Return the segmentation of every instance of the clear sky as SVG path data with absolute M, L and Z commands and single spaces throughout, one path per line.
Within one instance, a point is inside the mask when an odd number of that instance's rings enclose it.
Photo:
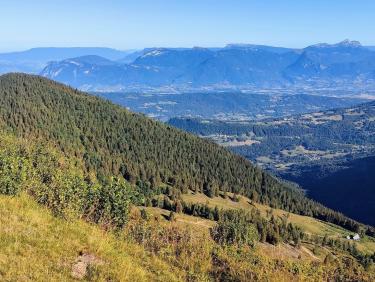
M 228 43 L 253 43 L 292 47 L 300 47 L 320 42 L 334 43 L 347 38 L 360 41 L 365 45 L 375 45 L 375 0 L 213 0 L 136 0 L 132 1 L 100 0 L 0 0 L 0 51 L 19 50 L 32 47 L 47 46 L 103 46 L 126 49 L 161 46 L 177 47 L 206 46 L 222 46 Z

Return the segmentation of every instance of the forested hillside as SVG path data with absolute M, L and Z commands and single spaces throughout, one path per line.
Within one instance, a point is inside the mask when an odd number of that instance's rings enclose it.
M 375 102 L 369 102 L 351 107 L 291 116 L 281 118 L 247 122 L 241 121 L 222 122 L 217 120 L 176 118 L 169 120 L 170 124 L 210 139 L 224 146 L 256 163 L 262 167 L 285 179 L 292 180 L 307 190 L 308 196 L 355 219 L 374 225 L 374 205 L 375 197 L 372 177 L 374 169 L 373 163 L 375 152 Z
M 38 77 L 21 75 L 8 75 L 0 78 L 0 258 L 0 280 L 45 280 L 51 279 L 69 281 L 84 279 L 95 281 L 147 281 L 152 280 L 175 281 L 246 281 L 270 279 L 274 281 L 299 279 L 328 280 L 335 279 L 372 281 L 374 276 L 374 231 L 371 227 L 360 224 L 304 197 L 301 193 L 251 165 L 248 161 L 212 143 L 127 111 L 110 103 Z M 181 147 L 180 164 L 162 157 L 157 165 L 153 161 L 153 152 L 175 156 Z M 229 170 L 227 177 L 238 177 L 237 183 L 220 183 L 219 173 L 225 173 Z M 194 167 L 199 160 L 200 171 L 193 175 L 187 168 L 187 160 Z M 345 238 L 354 232 L 360 233 L 361 241 L 357 243 Z M 326 220 L 325 222 L 305 216 L 293 214 L 287 211 L 293 211 Z M 220 154 L 227 167 L 220 166 L 215 160 Z M 110 133 L 119 130 L 129 139 Z M 178 165 L 179 170 L 173 171 L 167 165 Z M 154 142 L 163 142 L 167 147 L 157 147 Z M 137 169 L 130 173 L 126 168 L 130 166 Z M 160 180 L 153 179 L 153 173 L 159 174 Z M 147 178 L 146 171 L 151 173 L 151 179 Z M 93 155 L 98 162 L 91 162 Z M 208 154 L 201 158 L 196 154 Z M 250 197 L 239 196 L 240 192 Z M 123 141 L 128 147 L 121 147 Z M 170 173 L 166 179 L 163 173 Z M 336 223 L 347 229 L 329 223 Z
M 258 202 L 296 213 L 312 216 L 338 224 L 352 230 L 358 230 L 359 224 L 304 197 L 302 193 L 289 187 L 250 163 L 245 158 L 232 154 L 227 150 L 213 143 L 180 131 L 174 128 L 133 113 L 111 103 L 37 76 L 11 74 L 0 77 L 0 120 L 4 127 L 23 137 L 43 138 L 53 143 L 67 155 L 73 156 L 82 161 L 85 171 L 98 177 L 102 183 L 110 176 L 122 176 L 131 183 L 142 182 L 141 186 L 153 189 L 162 184 L 167 185 L 178 191 L 186 192 L 190 190 L 217 196 L 218 190 L 243 194 Z
M 354 243 L 344 238 L 348 231 L 331 224 L 254 204 L 247 199 L 228 193 L 227 197 L 208 197 L 198 193 L 190 193 L 183 196 L 183 214 L 179 207 L 167 206 L 169 196 L 161 194 L 163 208 L 173 209 L 176 213 L 156 207 L 135 207 L 143 196 L 121 178 L 110 178 L 108 183 L 102 184 L 94 181 L 80 167 L 74 159 L 66 157 L 47 143 L 32 139 L 16 138 L 10 134 L 0 131 L 0 258 L 0 281 L 21 280 L 44 281 L 48 280 L 67 281 L 85 280 L 96 281 L 213 281 L 221 280 L 242 281 L 270 279 L 275 282 L 281 279 L 311 279 L 315 280 L 344 278 L 351 280 L 372 281 L 374 274 L 373 266 L 375 243 L 374 238 L 362 235 L 361 242 Z M 301 226 L 301 220 L 309 223 Z

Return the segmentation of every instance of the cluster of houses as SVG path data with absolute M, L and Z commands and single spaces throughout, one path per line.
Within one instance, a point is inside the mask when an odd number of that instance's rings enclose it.
M 359 234 L 354 234 L 356 235 L 348 235 L 346 238 L 350 240 L 352 240 L 359 241 L 360 239 L 360 238 Z

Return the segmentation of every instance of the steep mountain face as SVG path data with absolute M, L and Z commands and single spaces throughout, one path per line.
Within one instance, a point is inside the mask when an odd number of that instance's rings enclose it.
M 133 54 L 115 63 L 111 67 L 105 66 L 101 66 L 93 62 L 84 65 L 75 63 L 81 61 L 81 58 L 77 58 L 60 62 L 51 63 L 40 73 L 44 76 L 79 88 L 86 89 L 87 85 L 101 85 L 101 90 L 118 86 L 120 90 L 128 86 L 144 85 L 157 87 L 163 85 L 169 85 L 174 83 L 177 78 L 187 72 L 203 61 L 212 56 L 212 52 L 208 49 L 201 48 L 187 49 L 176 49 L 154 48 L 145 50 L 142 52 L 136 52 L 135 55 L 140 55 L 134 59 Z M 122 62 L 134 60 L 132 63 L 128 64 Z
M 135 65 L 143 66 L 147 66 L 161 68 L 175 68 L 179 69 L 184 70 L 194 67 L 213 56 L 215 54 L 211 50 L 204 48 L 199 48 L 198 47 L 191 49 L 177 49 L 157 48 L 149 50 L 143 55 L 137 58 L 134 62 Z
M 245 159 L 215 144 L 178 130 L 172 127 L 128 111 L 111 103 L 75 90 L 41 77 L 16 74 L 0 76 L 0 125 L 18 136 L 29 138 L 39 138 L 49 141 L 66 154 L 80 159 L 87 173 L 94 172 L 100 181 L 105 182 L 108 176 L 121 176 L 133 183 L 143 183 L 152 190 L 163 184 L 173 188 L 176 193 L 181 192 L 185 193 L 189 190 L 216 195 L 219 190 L 243 194 L 258 202 L 268 204 L 272 207 L 311 216 L 338 224 L 352 230 L 359 227 L 357 223 L 304 197 L 301 192 L 281 182 L 253 165 Z
M 111 84 L 116 85 L 123 72 L 124 67 L 121 65 L 99 56 L 85 56 L 64 60 L 60 62 L 51 62 L 43 71 L 44 75 L 56 80 L 65 81 L 70 81 L 70 85 L 84 89 L 94 83 L 100 85 Z
M 199 86 L 220 84 L 237 85 L 245 85 L 247 84 L 263 86 L 270 84 L 278 85 L 283 82 L 280 71 L 293 62 L 298 56 L 295 52 L 279 53 L 275 53 L 260 48 L 252 47 L 235 47 L 226 48 L 217 52 L 211 57 L 196 66 L 188 73 L 179 78 L 177 81 L 182 82 L 190 82 L 195 85 L 201 85 Z
M 146 50 L 145 49 L 143 50 L 137 50 L 133 52 L 131 52 L 125 56 L 117 60 L 117 62 L 125 64 L 129 64 L 134 62 L 137 58 L 145 54 Z
M 72 59 L 68 59 L 61 62 L 55 62 L 51 63 L 43 70 L 42 75 L 49 78 L 62 82 L 81 89 L 91 90 L 93 85 L 99 86 L 99 89 L 110 90 L 115 87 L 120 90 L 127 85 L 139 85 L 158 86 L 173 83 L 174 78 L 179 75 L 195 61 L 205 55 L 197 52 L 188 50 L 187 53 L 180 56 L 179 52 L 185 53 L 181 51 L 165 49 L 150 49 L 145 54 L 138 56 L 132 64 L 125 64 L 121 61 L 131 60 L 131 58 L 124 58 L 118 62 L 114 62 L 105 64 L 98 64 L 93 60 L 88 62 L 80 57 Z
M 90 86 L 89 90 L 105 90 L 109 88 L 120 90 L 133 89 L 140 89 L 148 87 L 173 87 L 179 89 L 196 89 L 255 88 L 282 88 L 294 86 L 299 87 L 323 86 L 336 87 L 344 86 L 366 89 L 375 83 L 375 52 L 370 48 L 361 46 L 359 42 L 346 40 L 337 44 L 320 44 L 307 47 L 301 50 L 269 46 L 238 44 L 229 45 L 224 48 L 180 48 L 175 49 L 167 48 L 153 48 L 134 53 L 117 62 L 122 67 L 117 76 L 117 81 L 100 79 L 100 76 L 105 76 L 112 70 L 92 64 L 100 69 L 97 79 L 98 83 L 93 82 Z M 72 78 L 79 72 L 87 73 L 87 69 L 76 68 L 67 70 L 71 73 L 70 78 L 66 76 L 53 76 L 49 74 L 64 68 L 64 62 L 47 66 L 42 75 L 77 87 L 87 89 L 88 85 L 80 80 Z
M 351 41 L 344 41 L 335 45 L 319 44 L 305 48 L 302 54 L 295 63 L 289 66 L 285 71 L 285 75 L 294 79 L 308 78 L 313 79 L 353 79 L 358 78 L 367 79 L 374 79 L 373 72 L 375 69 L 375 53 L 366 48 L 361 46 L 359 42 Z
M 139 69 L 152 69 L 154 73 L 154 79 L 149 83 L 147 76 L 142 80 L 135 81 L 140 84 L 160 86 L 163 85 L 167 85 L 182 82 L 190 82 L 185 79 L 180 80 L 180 77 L 184 76 L 188 73 L 194 72 L 194 68 L 195 68 L 213 56 L 215 54 L 211 50 L 203 48 L 183 49 L 174 49 L 159 48 L 150 50 L 135 60 L 132 65 Z
M 0 73 L 12 72 L 16 72 L 39 73 L 46 66 L 48 62 L 55 61 L 60 61 L 69 58 L 91 55 L 101 56 L 111 60 L 118 60 L 126 56 L 131 51 L 121 51 L 109 48 L 95 47 L 50 48 L 46 47 L 35 48 L 25 51 L 0 54 Z

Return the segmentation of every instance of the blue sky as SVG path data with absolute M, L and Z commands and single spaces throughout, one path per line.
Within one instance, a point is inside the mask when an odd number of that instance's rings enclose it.
M 375 0 L 261 0 L 257 1 L 247 0 L 136 0 L 132 1 L 86 0 L 0 0 L 0 51 L 18 50 L 41 46 L 106 46 L 121 49 L 128 49 L 159 46 L 179 47 L 202 46 L 222 46 L 228 43 L 253 43 L 292 47 L 300 47 L 320 42 L 334 43 L 347 38 L 358 40 L 364 45 L 375 45 Z

